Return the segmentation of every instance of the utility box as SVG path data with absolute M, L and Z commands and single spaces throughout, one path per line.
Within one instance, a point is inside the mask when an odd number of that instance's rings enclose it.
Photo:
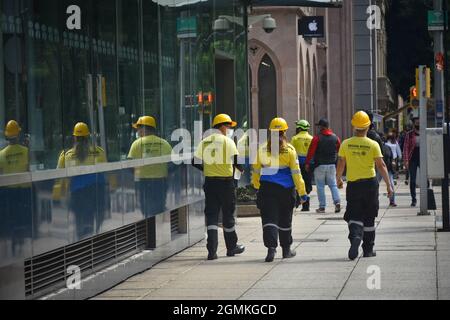
M 442 179 L 445 177 L 444 154 L 444 145 L 443 128 L 427 128 L 427 151 L 428 173 L 428 178 L 433 179 Z

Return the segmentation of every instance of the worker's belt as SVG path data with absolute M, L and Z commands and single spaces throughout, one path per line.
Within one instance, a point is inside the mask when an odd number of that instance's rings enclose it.
M 219 181 L 230 181 L 234 179 L 234 177 L 206 177 L 204 178 L 208 180 Z
M 348 184 L 357 183 L 372 182 L 377 181 L 376 177 L 372 177 L 374 178 L 361 179 L 354 181 L 349 181 Z

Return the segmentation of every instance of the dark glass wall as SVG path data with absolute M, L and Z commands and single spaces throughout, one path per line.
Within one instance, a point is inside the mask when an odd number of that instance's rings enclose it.
M 223 77 L 216 61 L 226 58 L 232 67 L 234 108 L 230 112 L 241 126 L 248 118 L 246 33 L 244 26 L 244 10 L 239 1 L 217 0 L 213 1 L 147 0 L 0 0 L 0 275 L 0 287 L 5 268 L 28 258 L 128 224 L 202 200 L 202 176 L 188 165 L 174 165 L 162 150 L 143 154 L 136 159 L 129 156 L 131 146 L 137 140 L 132 124 L 145 114 L 156 119 L 155 134 L 173 147 L 179 142 L 171 140 L 173 131 L 182 127 L 193 134 L 195 120 L 203 123 L 203 131 L 209 128 L 216 109 L 216 79 Z M 72 15 L 66 9 L 74 5 L 81 9 L 81 29 L 69 30 L 67 24 Z M 213 32 L 213 21 L 222 15 L 234 18 L 228 32 Z M 167 173 L 143 183 L 136 173 L 140 170 L 163 170 Z M 86 123 L 89 133 L 83 138 L 74 138 L 74 126 L 80 122 Z M 210 95 L 213 99 L 199 106 L 197 98 L 199 91 Z M 186 149 L 186 159 L 191 155 Z

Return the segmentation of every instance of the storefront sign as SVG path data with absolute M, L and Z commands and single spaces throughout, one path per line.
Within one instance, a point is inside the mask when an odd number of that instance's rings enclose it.
M 322 16 L 311 16 L 309 17 L 304 17 L 299 20 L 298 25 L 298 34 L 303 36 L 305 38 L 318 38 L 323 37 L 325 36 L 324 31 L 324 17 Z

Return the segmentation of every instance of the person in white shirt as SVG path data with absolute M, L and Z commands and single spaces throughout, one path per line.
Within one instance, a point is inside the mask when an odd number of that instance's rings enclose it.
M 389 146 L 392 151 L 393 158 L 392 158 L 395 163 L 395 164 L 394 171 L 395 169 L 394 176 L 396 180 L 398 178 L 398 172 L 399 164 L 402 159 L 402 151 L 394 133 L 390 132 L 387 136 L 387 138 L 386 145 Z M 396 185 L 396 181 L 395 180 L 395 183 Z

